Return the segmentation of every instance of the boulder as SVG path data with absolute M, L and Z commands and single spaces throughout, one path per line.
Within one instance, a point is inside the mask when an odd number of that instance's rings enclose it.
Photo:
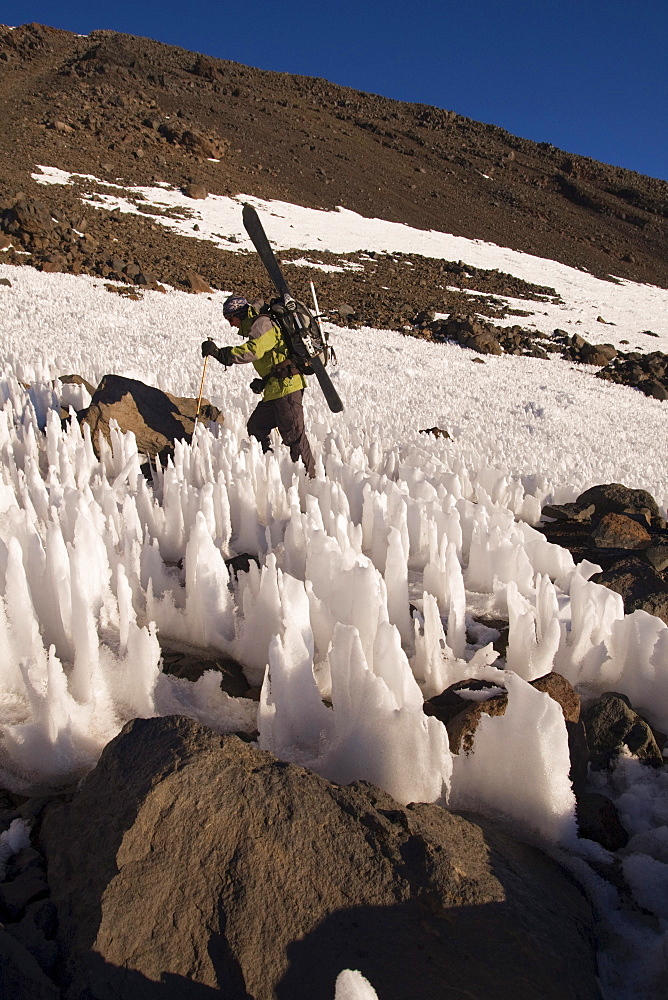
M 0 996 L 9 1000 L 61 1000 L 61 992 L 44 973 L 37 962 L 24 945 L 0 927 Z
M 648 492 L 641 489 L 633 489 L 617 483 L 610 483 L 591 487 L 578 497 L 576 502 L 581 508 L 593 504 L 597 515 L 601 516 L 606 513 L 642 513 L 646 511 L 649 516 L 649 523 L 656 528 L 663 524 L 656 499 Z
M 656 379 L 649 379 L 642 387 L 645 394 L 662 401 L 668 400 L 668 388 Z
M 455 683 L 425 704 L 425 712 L 439 718 L 447 727 L 451 752 L 458 753 L 463 749 L 467 754 L 473 747 L 473 738 L 482 715 L 496 716 L 505 714 L 507 703 L 507 694 L 498 692 L 498 688 L 490 681 L 470 679 Z M 570 683 L 560 674 L 553 672 L 531 681 L 531 686 L 548 695 L 560 705 L 567 726 L 579 724 L 580 718 L 580 699 Z M 462 690 L 480 691 L 479 700 L 470 700 L 461 694 Z M 486 690 L 490 696 L 485 697 Z
M 553 700 L 557 701 L 562 709 L 565 722 L 574 724 L 580 721 L 581 704 L 580 697 L 568 680 L 558 673 L 552 672 L 531 681 L 531 686 L 540 691 L 548 694 Z
M 77 374 L 70 374 L 68 375 L 60 375 L 58 378 L 62 385 L 74 385 L 83 386 L 92 397 L 95 392 L 95 387 L 83 377 Z
M 603 516 L 591 534 L 591 539 L 596 548 L 610 548 L 639 549 L 647 547 L 652 539 L 647 527 L 635 518 L 625 514 L 609 513 Z
M 205 279 L 199 274 L 195 272 L 189 272 L 186 277 L 186 284 L 189 290 L 196 293 L 212 293 L 212 289 Z
M 494 717 L 504 715 L 508 701 L 507 694 L 501 694 L 482 701 L 468 701 L 460 698 L 465 707 L 447 720 L 446 725 L 451 752 L 459 754 L 461 752 L 470 753 L 473 748 L 475 732 L 483 715 Z
M 628 699 L 623 695 L 613 692 L 607 692 L 585 710 L 583 715 L 590 755 L 591 766 L 595 769 L 606 768 L 625 747 L 633 754 L 645 763 L 659 766 L 663 764 L 662 753 L 647 722 L 633 710 Z
M 595 509 L 593 504 L 582 507 L 576 503 L 567 503 L 560 505 L 545 505 L 542 510 L 542 515 L 560 521 L 568 520 L 566 521 L 585 522 L 590 521 Z
M 401 807 L 385 793 L 363 781 L 340 787 L 299 766 L 285 763 L 234 736 L 220 736 L 191 720 L 175 717 L 133 721 L 105 748 L 98 764 L 71 802 L 50 808 L 41 827 L 41 842 L 48 858 L 52 898 L 57 906 L 63 1000 L 131 1000 L 224 997 L 228 1000 L 288 1000 L 332 997 L 339 971 L 353 967 L 366 977 L 384 1000 L 437 999 L 450 993 L 485 1000 L 504 996 L 535 1000 L 598 999 L 591 912 L 582 890 L 552 860 L 479 819 L 450 813 L 436 804 Z
M 461 691 L 466 690 L 483 692 L 479 697 L 483 700 L 489 700 L 499 693 L 499 687 L 490 681 L 476 679 L 468 679 L 452 684 L 442 692 L 424 703 L 424 714 L 435 715 L 446 727 L 449 720 L 453 718 L 471 705 L 471 701 L 462 696 Z
M 613 802 L 603 794 L 588 791 L 578 795 L 576 810 L 578 829 L 580 837 L 592 840 L 600 844 L 608 851 L 616 851 L 627 846 L 630 837 L 621 822 L 616 808 Z
M 183 193 L 188 197 L 195 200 L 205 200 L 208 196 L 208 191 L 205 185 L 197 183 L 191 183 L 183 187 Z
M 661 573 L 668 569 L 668 539 L 662 539 L 650 545 L 644 552 L 645 557 L 656 572 Z
M 582 362 L 589 365 L 596 366 L 603 366 L 616 357 L 617 351 L 612 344 L 586 344 L 581 350 L 580 355 Z
M 668 584 L 652 565 L 635 554 L 630 554 L 620 559 L 616 559 L 607 566 L 602 573 L 596 575 L 593 580 L 620 594 L 623 598 L 625 613 L 630 614 L 637 610 L 642 610 L 660 618 L 668 624 Z
M 89 407 L 76 414 L 81 422 L 90 425 L 93 443 L 96 448 L 99 432 L 110 439 L 110 421 L 115 420 L 123 432 L 132 431 L 136 437 L 138 450 L 142 453 L 153 457 L 172 447 L 175 440 L 190 438 L 194 429 L 197 400 L 189 397 L 177 397 L 133 379 L 115 375 L 105 375 L 95 391 Z M 204 398 L 200 408 L 200 419 L 222 423 L 224 418 L 220 411 Z

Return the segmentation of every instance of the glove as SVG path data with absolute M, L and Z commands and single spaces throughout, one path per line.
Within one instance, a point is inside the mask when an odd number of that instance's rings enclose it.
M 211 356 L 217 358 L 219 353 L 216 345 L 211 339 L 207 339 L 202 343 L 201 348 L 202 357 L 207 358 L 205 357 Z
M 217 360 L 226 367 L 231 367 L 234 363 L 232 353 L 233 347 L 221 347 L 217 352 Z
M 266 380 L 261 378 L 255 378 L 250 383 L 250 387 L 253 393 L 258 394 L 263 392 L 266 384 Z

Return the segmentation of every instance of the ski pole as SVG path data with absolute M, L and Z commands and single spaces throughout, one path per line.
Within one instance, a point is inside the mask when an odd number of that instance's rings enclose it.
M 207 355 L 204 360 L 203 370 L 202 375 L 197 403 L 195 419 L 192 436 L 194 438 L 195 433 L 198 422 L 203 392 L 204 383 L 209 355 Z M 210 336 L 207 340 L 213 340 Z
M 313 281 L 310 281 L 310 288 L 315 309 L 316 318 L 320 318 L 320 312 L 317 298 L 315 288 Z

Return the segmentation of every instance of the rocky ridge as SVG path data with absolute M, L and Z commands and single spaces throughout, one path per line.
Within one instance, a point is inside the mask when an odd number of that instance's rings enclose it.
M 390 100 L 314 79 L 262 71 L 128 35 L 99 30 L 84 38 L 32 23 L 12 30 L 0 27 L 0 103 L 4 124 L 0 142 L 0 247 L 7 263 L 30 264 L 43 270 L 91 274 L 106 279 L 109 290 L 133 298 L 167 284 L 194 292 L 250 286 L 267 299 L 273 291 L 254 255 L 220 250 L 207 241 L 169 233 L 153 219 L 158 210 L 135 197 L 137 214 L 100 211 L 81 205 L 81 184 L 40 186 L 31 176 L 40 162 L 103 180 L 105 192 L 127 194 L 127 186 L 163 182 L 180 188 L 195 202 L 209 195 L 246 193 L 329 210 L 342 205 L 361 214 L 489 241 L 581 267 L 601 277 L 616 276 L 665 286 L 668 184 L 519 138 L 445 110 Z M 342 273 L 317 273 L 318 286 L 334 320 L 397 330 L 438 340 L 452 339 L 478 352 L 524 354 L 544 358 L 557 353 L 577 363 L 601 366 L 600 377 L 639 388 L 659 400 L 668 398 L 665 354 L 616 353 L 609 345 L 590 345 L 585 337 L 542 336 L 520 325 L 500 326 L 493 321 L 513 314 L 501 297 L 556 300 L 554 290 L 530 285 L 498 272 L 481 271 L 463 262 L 439 262 L 412 255 L 375 253 L 349 255 L 309 254 L 313 266 L 344 264 Z M 306 300 L 312 270 L 288 268 L 297 295 Z M 304 257 L 286 252 L 281 263 Z
M 453 111 L 395 101 L 331 84 L 324 80 L 262 71 L 128 35 L 99 30 L 83 37 L 32 23 L 12 30 L 0 27 L 0 102 L 4 125 L 0 143 L 0 182 L 4 192 L 32 200 L 38 191 L 31 175 L 39 162 L 132 185 L 160 180 L 198 195 L 247 193 L 327 209 L 342 205 L 363 215 L 489 241 L 554 259 L 605 277 L 611 274 L 664 286 L 668 188 L 667 183 L 515 137 L 497 127 L 478 123 Z M 159 258 L 146 238 L 146 268 L 154 271 Z M 63 192 L 52 189 L 40 196 L 56 209 Z

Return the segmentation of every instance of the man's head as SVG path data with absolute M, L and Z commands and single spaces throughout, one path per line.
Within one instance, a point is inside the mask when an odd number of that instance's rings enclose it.
M 231 294 L 225 301 L 223 305 L 223 314 L 230 324 L 238 328 L 243 320 L 248 317 L 249 303 L 244 297 L 237 294 Z

